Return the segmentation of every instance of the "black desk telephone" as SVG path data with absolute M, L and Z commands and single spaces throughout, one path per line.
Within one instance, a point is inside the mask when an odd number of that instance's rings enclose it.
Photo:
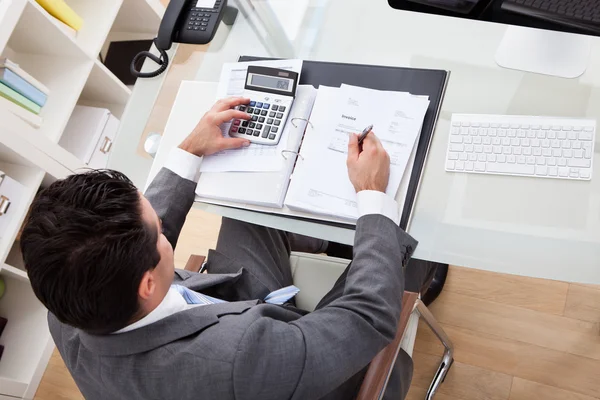
M 134 76 L 144 78 L 156 77 L 166 70 L 169 61 L 166 51 L 170 49 L 173 42 L 195 44 L 205 44 L 210 42 L 213 38 L 227 6 L 227 0 L 171 0 L 168 5 L 159 28 L 158 37 L 154 39 L 154 43 L 160 54 L 160 58 L 147 51 L 141 52 L 135 56 L 130 65 L 130 71 Z M 160 66 L 155 72 L 142 72 L 137 69 L 137 63 L 144 58 L 150 58 Z

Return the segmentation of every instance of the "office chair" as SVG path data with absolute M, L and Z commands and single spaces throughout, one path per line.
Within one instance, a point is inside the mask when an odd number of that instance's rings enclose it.
M 411 292 L 403 292 L 403 307 L 399 322 L 396 336 L 392 342 L 376 355 L 369 366 L 358 394 L 355 400 L 378 400 L 382 399 L 400 349 L 404 350 L 408 355 L 412 356 L 418 326 L 419 318 L 423 319 L 426 324 L 434 333 L 444 346 L 444 353 L 426 395 L 426 400 L 431 400 L 444 380 L 453 362 L 453 345 L 449 338 L 420 298 L 419 294 Z M 293 284 L 301 290 L 295 297 L 297 307 L 309 311 L 313 311 L 321 299 L 334 285 L 349 263 L 349 260 L 321 255 L 296 252 L 292 252 L 290 259 L 293 280 Z M 185 269 L 194 272 L 198 272 L 207 257 L 200 255 L 191 255 L 188 260 Z

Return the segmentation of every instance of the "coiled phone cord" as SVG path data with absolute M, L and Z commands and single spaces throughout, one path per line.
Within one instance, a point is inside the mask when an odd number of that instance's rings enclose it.
M 160 57 L 157 56 L 149 51 L 143 51 L 137 54 L 133 59 L 130 65 L 130 71 L 132 75 L 138 78 L 152 78 L 157 76 L 163 73 L 167 68 L 169 62 L 169 58 L 167 52 L 161 48 L 158 47 L 157 43 L 157 39 L 154 39 L 154 43 L 160 54 Z M 145 58 L 149 58 L 158 64 L 159 68 L 155 71 L 151 72 L 143 72 L 136 70 L 136 64 L 139 60 Z

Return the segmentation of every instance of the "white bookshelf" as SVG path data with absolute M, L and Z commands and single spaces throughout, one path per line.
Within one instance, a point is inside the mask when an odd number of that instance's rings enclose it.
M 0 236 L 0 275 L 6 284 L 6 293 L 0 300 L 0 316 L 7 318 L 8 323 L 0 341 L 5 348 L 0 364 L 0 399 L 33 398 L 54 347 L 47 326 L 46 311 L 33 293 L 25 270 L 17 236 L 37 191 L 47 183 L 67 176 L 86 166 L 83 162 L 60 146 L 59 141 L 76 104 L 108 108 L 117 118 L 121 118 L 131 95 L 131 90 L 117 79 L 98 59 L 98 53 L 106 51 L 109 41 L 153 38 L 156 34 L 165 8 L 158 0 L 65 0 L 84 19 L 84 27 L 76 33 L 51 16 L 33 0 L 0 0 L 0 57 L 7 57 L 49 88 L 48 100 L 40 115 L 44 123 L 36 129 L 0 106 L 0 169 L 25 187 L 21 202 L 11 205 L 9 211 L 12 215 L 8 228 Z

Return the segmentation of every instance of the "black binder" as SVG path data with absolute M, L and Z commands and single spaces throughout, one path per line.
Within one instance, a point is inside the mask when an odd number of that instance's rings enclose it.
M 443 97 L 449 72 L 444 70 L 434 70 L 410 68 L 352 64 L 312 61 L 304 61 L 301 75 L 300 84 L 309 84 L 317 87 L 321 85 L 339 87 L 342 83 L 374 89 L 381 90 L 409 92 L 415 95 L 425 95 L 429 97 L 430 103 L 425 116 L 422 130 L 417 147 L 417 151 L 399 227 L 406 230 L 417 193 L 419 183 Z M 266 60 L 270 58 L 264 58 L 249 56 L 241 56 L 238 61 L 242 62 Z M 333 223 L 331 224 L 346 227 L 354 227 L 354 225 Z

